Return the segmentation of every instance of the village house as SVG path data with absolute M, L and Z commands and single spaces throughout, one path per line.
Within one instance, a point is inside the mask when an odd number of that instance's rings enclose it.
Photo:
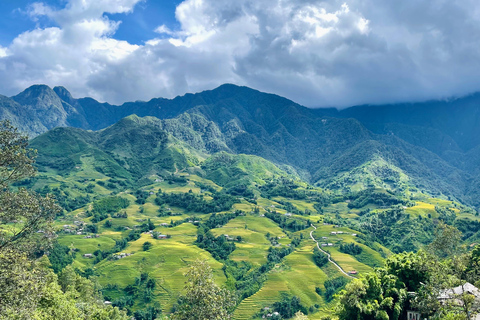
M 93 254 L 89 253 L 85 254 L 82 256 L 85 258 L 93 258 Z
M 480 290 L 469 282 L 467 282 L 462 285 L 453 288 L 445 289 L 440 291 L 437 297 L 438 301 L 442 304 L 450 304 L 459 306 L 463 306 L 463 302 L 460 297 L 464 294 L 472 295 L 474 299 L 480 303 Z M 419 311 L 414 309 L 415 310 L 407 310 L 407 320 L 419 320 L 423 319 L 422 315 Z M 480 314 L 476 314 L 470 319 L 475 320 L 480 320 Z M 416 293 L 414 292 L 409 292 L 410 297 L 415 297 Z
M 167 235 L 160 234 L 162 235 L 158 235 L 157 239 L 166 239 L 167 237 Z
M 113 255 L 113 258 L 116 259 L 120 259 L 133 255 L 130 253 L 121 253 L 119 254 Z

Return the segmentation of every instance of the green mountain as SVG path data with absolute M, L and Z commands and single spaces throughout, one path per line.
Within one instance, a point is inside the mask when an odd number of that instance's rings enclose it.
M 90 98 L 75 99 L 62 87 L 33 86 L 14 98 L 2 98 L 1 112 L 25 130 L 38 133 L 29 143 L 37 152 L 38 176 L 13 185 L 29 187 L 41 194 L 53 194 L 64 209 L 55 220 L 58 241 L 48 258 L 57 273 L 68 264 L 82 276 L 95 276 L 101 286 L 104 299 L 129 312 L 137 320 L 148 319 L 146 314 L 153 310 L 167 314 L 174 311 L 185 280 L 183 275 L 197 258 L 206 259 L 213 270 L 215 282 L 236 292 L 238 298 L 233 320 L 260 319 L 273 312 L 284 312 L 283 306 L 289 305 L 308 314 L 310 320 L 319 320 L 331 314 L 336 301 L 334 296 L 354 277 L 367 273 L 384 264 L 384 259 L 394 253 L 417 250 L 434 239 L 437 225 L 443 222 L 456 227 L 462 232 L 462 243 L 468 245 L 480 242 L 480 220 L 477 212 L 468 205 L 479 205 L 480 174 L 477 160 L 480 149 L 473 141 L 460 143 L 459 136 L 438 125 L 441 115 L 436 121 L 415 122 L 423 113 L 410 108 L 411 118 L 362 116 L 370 112 L 367 107 L 356 107 L 351 110 L 312 110 L 280 97 L 233 85 L 225 85 L 213 90 L 168 100 L 158 99 L 115 106 L 101 104 Z M 319 247 L 329 252 L 332 261 L 328 260 Z
M 108 137 L 113 128 L 118 129 L 120 120 L 133 114 L 142 117 L 156 117 L 161 122 L 150 118 L 139 120 L 139 123 L 162 129 L 194 153 L 211 154 L 222 151 L 232 154 L 246 154 L 259 156 L 281 166 L 289 166 L 304 180 L 317 186 L 330 187 L 341 192 L 372 186 L 404 190 L 410 188 L 435 195 L 459 200 L 476 206 L 480 205 L 478 194 L 480 147 L 480 120 L 477 116 L 480 108 L 480 96 L 476 95 L 445 101 L 379 106 L 358 106 L 339 111 L 334 109 L 308 109 L 282 97 L 232 85 L 223 85 L 216 89 L 169 99 L 153 99 L 147 102 L 131 102 L 118 106 L 98 102 L 90 98 L 74 99 L 64 87 L 33 86 L 11 99 L 2 96 L 0 107 L 2 115 L 33 136 L 55 127 L 75 127 L 88 130 L 102 130 L 101 137 L 113 145 L 104 145 L 104 152 L 109 152 L 121 158 L 126 156 L 115 151 L 117 139 L 130 139 L 130 136 L 115 135 Z M 143 168 L 141 161 L 131 167 Z M 147 151 L 141 143 L 137 150 Z M 140 169 L 134 176 L 141 175 Z

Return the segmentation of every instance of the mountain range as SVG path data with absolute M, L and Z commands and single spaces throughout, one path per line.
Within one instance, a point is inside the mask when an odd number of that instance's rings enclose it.
M 222 159 L 244 154 L 264 158 L 251 158 L 253 162 L 273 163 L 268 171 L 276 171 L 298 177 L 312 184 L 337 192 L 356 191 L 371 187 L 380 187 L 397 191 L 421 191 L 439 197 L 454 199 L 478 207 L 480 201 L 480 94 L 447 100 L 402 104 L 357 106 L 341 110 L 333 109 L 311 109 L 279 96 L 229 84 L 225 84 L 213 90 L 169 99 L 158 98 L 147 101 L 129 102 L 119 106 L 99 102 L 91 98 L 75 99 L 64 87 L 33 86 L 13 97 L 0 96 L 0 118 L 9 120 L 32 138 L 31 146 L 40 150 L 38 164 L 64 172 L 73 170 L 81 157 L 87 152 L 102 160 L 117 175 L 137 181 L 146 175 L 161 170 L 171 172 L 201 166 L 208 159 Z

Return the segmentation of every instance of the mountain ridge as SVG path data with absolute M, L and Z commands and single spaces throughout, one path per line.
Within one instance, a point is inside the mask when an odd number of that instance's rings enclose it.
M 346 178 L 345 172 L 354 172 L 372 161 L 374 154 L 410 177 L 411 187 L 457 199 L 479 206 L 480 201 L 476 200 L 476 189 L 468 184 L 479 180 L 480 140 L 480 95 L 473 95 L 448 101 L 441 101 L 383 106 L 359 106 L 341 110 L 323 109 L 309 109 L 277 95 L 264 93 L 250 88 L 226 84 L 215 89 L 195 94 L 188 94 L 171 99 L 156 98 L 149 101 L 129 102 L 119 106 L 98 102 L 90 98 L 74 99 L 66 88 L 61 87 L 33 86 L 16 96 L 0 100 L 0 113 L 4 119 L 10 119 L 22 129 L 26 128 L 38 134 L 53 126 L 76 127 L 86 130 L 105 130 L 133 114 L 137 115 L 139 122 L 157 127 L 194 150 L 204 154 L 212 154 L 223 151 L 232 154 L 247 154 L 259 156 L 276 164 L 293 167 L 304 180 L 320 186 L 336 185 L 339 179 L 343 181 L 340 189 L 347 191 L 360 185 L 368 186 L 370 182 L 358 181 L 360 176 Z M 32 121 L 22 122 L 15 112 L 31 116 Z M 384 181 L 382 185 L 391 186 L 396 184 Z M 459 112 L 455 115 L 455 108 L 458 104 Z M 389 165 L 380 170 L 389 171 Z

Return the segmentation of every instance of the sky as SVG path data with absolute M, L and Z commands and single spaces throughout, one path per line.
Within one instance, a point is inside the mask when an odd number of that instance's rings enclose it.
M 480 91 L 480 1 L 474 0 L 180 0 L 1 0 L 0 5 L 0 93 L 11 97 L 33 84 L 62 85 L 78 98 L 87 96 L 114 104 L 158 97 L 172 98 L 178 95 L 212 89 L 224 83 L 233 83 L 284 96 L 308 107 L 345 107 L 362 104 L 378 104 L 445 99 Z

